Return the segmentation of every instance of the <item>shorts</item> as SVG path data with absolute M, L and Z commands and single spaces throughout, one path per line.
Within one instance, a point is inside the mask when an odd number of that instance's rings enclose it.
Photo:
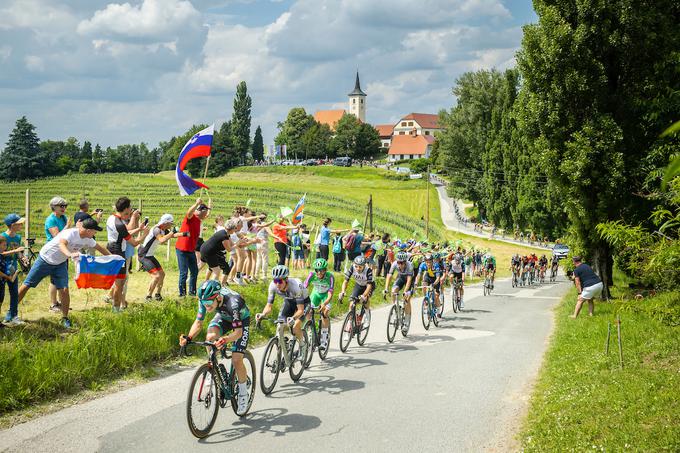
M 363 285 L 355 284 L 351 295 L 350 299 L 357 299 L 366 291 L 367 287 L 371 286 L 371 290 L 369 293 L 369 299 L 372 292 L 376 285 L 372 282 L 368 283 L 366 284 L 368 285 Z
M 293 258 L 296 259 L 304 259 L 304 254 L 303 250 L 295 250 L 294 248 L 293 253 Z
M 288 318 L 293 316 L 297 310 L 297 305 L 303 304 L 306 312 L 311 303 L 310 298 L 308 297 L 302 301 L 295 299 L 284 299 L 284 302 L 279 313 L 278 320 L 285 320 Z
M 495 271 L 495 267 L 492 263 L 488 263 L 485 267 L 488 271 Z
M 318 309 L 329 297 L 329 293 L 319 293 L 315 291 L 311 293 L 310 297 L 310 301 L 311 305 L 314 309 Z M 330 309 L 332 305 L 333 304 L 328 303 L 328 309 Z
M 581 293 L 580 297 L 587 300 L 592 299 L 602 294 L 603 289 L 603 282 L 598 283 L 582 289 L 582 293 Z
M 127 274 L 128 266 L 127 258 L 124 264 L 122 264 L 120 269 L 117 274 L 116 279 L 125 279 Z M 116 247 L 110 245 L 114 243 L 108 243 L 107 248 L 111 254 L 120 256 L 126 259 L 125 252 L 121 251 Z
M 393 293 L 396 289 L 398 291 L 403 289 L 408 292 L 411 288 L 410 287 L 406 288 L 405 287 L 408 277 L 403 275 L 399 275 L 395 281 L 392 287 L 392 289 Z M 414 279 L 412 277 L 412 281 L 410 286 L 413 286 L 413 281 Z
M 226 255 L 221 253 L 207 255 L 201 254 L 201 261 L 206 263 L 211 269 L 218 267 L 226 274 L 230 273 L 231 268 L 230 264 L 226 260 Z
M 453 272 L 453 270 L 451 274 L 453 278 L 453 279 L 458 281 L 462 281 L 463 275 L 463 273 L 461 272 Z
M 204 242 L 204 239 L 201 237 L 200 236 L 197 240 L 197 241 L 194 252 L 200 252 L 200 249 Z
M 241 337 L 233 342 L 231 350 L 233 352 L 244 353 L 247 348 L 249 337 L 249 327 L 250 319 L 249 317 L 241 321 L 241 326 L 235 326 L 233 322 L 222 318 L 220 313 L 217 313 L 210 322 L 209 327 L 219 327 L 220 331 L 220 336 L 236 328 L 242 328 L 242 333 Z
M 45 277 L 50 276 L 50 281 L 58 289 L 63 289 L 68 288 L 68 261 L 55 265 L 50 264 L 43 260 L 39 255 L 31 268 L 26 278 L 22 284 L 32 288 L 36 287 Z
M 437 280 L 437 276 L 433 277 L 426 273 L 423 278 L 423 282 L 427 285 L 431 285 Z M 440 291 L 440 284 L 438 281 L 437 283 L 433 285 L 434 290 L 438 292 Z
M 139 261 L 145 271 L 152 274 L 162 270 L 162 266 L 154 256 L 139 256 Z

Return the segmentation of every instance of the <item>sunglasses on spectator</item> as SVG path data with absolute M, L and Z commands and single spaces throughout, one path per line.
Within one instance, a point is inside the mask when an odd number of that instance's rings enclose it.
M 56 207 L 64 208 L 64 209 L 68 207 L 68 205 L 66 204 L 60 204 L 55 206 L 58 206 Z
M 276 284 L 280 284 L 286 281 L 285 279 L 279 278 L 272 279 L 274 280 L 272 281 Z

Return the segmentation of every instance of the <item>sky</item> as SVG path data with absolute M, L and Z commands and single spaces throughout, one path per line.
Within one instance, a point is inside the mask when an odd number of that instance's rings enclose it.
M 114 2 L 108 0 L 0 0 L 0 123 L 0 147 L 3 147 L 18 118 L 25 115 L 35 126 L 40 139 L 62 140 L 72 136 L 106 146 L 144 142 L 152 146 L 183 133 L 194 124 L 220 123 L 231 117 L 235 85 L 245 79 L 252 102 L 252 133 L 261 124 L 265 143 L 272 143 L 279 123 L 291 108 L 301 106 L 310 114 L 320 109 L 347 108 L 347 94 L 354 88 L 355 72 L 359 70 L 362 88 L 367 94 L 366 120 L 373 124 L 394 123 L 410 112 L 435 113 L 456 103 L 451 91 L 457 77 L 470 70 L 512 67 L 522 37 L 522 25 L 537 21 L 530 1 L 468 0 L 137 0 Z

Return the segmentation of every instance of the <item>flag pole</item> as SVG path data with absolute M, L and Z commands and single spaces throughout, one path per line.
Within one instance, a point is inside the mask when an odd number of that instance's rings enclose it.
M 204 184 L 205 184 L 205 180 L 206 181 L 209 164 L 211 157 L 211 155 L 208 155 L 206 161 L 202 182 Z M 207 190 L 204 188 L 201 188 L 201 192 L 202 194 L 205 189 L 207 193 Z

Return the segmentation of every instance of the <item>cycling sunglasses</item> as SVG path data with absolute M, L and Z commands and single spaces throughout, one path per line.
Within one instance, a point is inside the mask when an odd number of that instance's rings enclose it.
M 280 284 L 286 281 L 286 279 L 280 278 L 274 278 L 273 281 L 275 284 Z

